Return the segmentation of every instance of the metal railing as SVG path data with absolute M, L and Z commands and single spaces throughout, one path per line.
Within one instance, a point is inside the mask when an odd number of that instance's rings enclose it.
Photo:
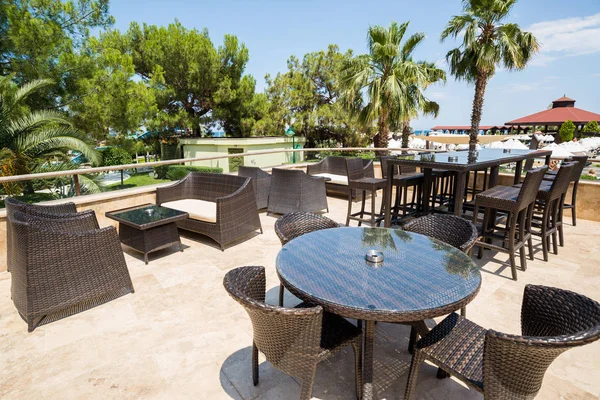
M 98 167 L 82 168 L 70 170 L 46 172 L 11 176 L 0 176 L 0 184 L 12 182 L 28 181 L 38 179 L 45 179 L 72 176 L 75 189 L 75 195 L 80 195 L 80 188 L 78 175 L 98 173 L 113 171 L 121 171 L 129 169 L 136 169 L 142 167 L 152 167 L 172 165 L 178 165 L 192 162 L 236 158 L 248 156 L 267 155 L 281 153 L 293 153 L 302 152 L 306 153 L 315 152 L 372 152 L 376 151 L 397 152 L 442 152 L 446 150 L 428 149 L 406 148 L 375 148 L 353 147 L 348 147 L 344 148 L 314 148 L 292 149 L 280 149 L 248 152 L 232 154 L 175 159 L 169 160 L 150 162 L 125 164 L 121 165 Z M 600 159 L 589 159 L 588 162 L 600 162 Z

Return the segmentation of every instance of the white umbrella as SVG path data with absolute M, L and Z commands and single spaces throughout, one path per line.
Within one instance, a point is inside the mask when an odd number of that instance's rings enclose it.
M 587 151 L 591 151 L 596 149 L 600 147 L 600 137 L 592 137 L 590 138 L 585 138 L 581 139 L 578 143 Z
M 553 143 L 544 147 L 544 150 L 552 150 L 552 153 L 551 158 L 558 159 L 563 159 L 568 158 L 573 156 L 573 154 L 556 144 Z
M 546 142 L 554 142 L 555 140 L 553 136 L 549 134 L 543 136 L 543 141 Z
M 486 145 L 485 146 L 486 148 L 490 148 L 492 149 L 497 148 L 495 149 L 505 148 L 503 142 L 493 142 Z
M 510 139 L 505 142 L 501 143 L 503 144 L 503 148 L 508 149 L 528 149 L 528 147 L 518 140 L 516 139 Z
M 564 142 L 558 145 L 571 153 L 575 155 L 585 155 L 587 154 L 587 150 L 580 143 L 576 142 Z

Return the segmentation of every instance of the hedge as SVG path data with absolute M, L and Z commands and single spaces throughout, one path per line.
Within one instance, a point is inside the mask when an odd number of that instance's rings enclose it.
M 196 172 L 215 173 L 219 174 L 223 173 L 223 169 L 217 167 L 195 166 L 170 165 L 168 166 L 163 166 L 155 167 L 154 170 L 160 179 L 168 179 L 174 181 L 179 180 L 183 178 L 190 172 Z

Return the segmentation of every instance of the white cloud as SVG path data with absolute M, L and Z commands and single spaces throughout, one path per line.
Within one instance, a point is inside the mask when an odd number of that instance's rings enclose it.
M 576 56 L 600 52 L 600 17 L 600 13 L 583 17 L 574 17 L 551 21 L 546 21 L 533 24 L 525 29 L 532 32 L 541 44 L 541 51 L 532 61 L 532 65 L 545 65 L 558 58 L 569 56 Z

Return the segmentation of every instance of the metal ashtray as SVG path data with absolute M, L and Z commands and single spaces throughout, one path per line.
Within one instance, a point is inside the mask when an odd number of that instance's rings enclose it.
M 144 210 L 144 211 L 147 215 L 152 216 L 154 213 L 154 209 L 149 208 L 149 209 Z
M 380 263 L 384 261 L 384 257 L 382 252 L 375 250 L 370 250 L 366 253 L 365 257 L 368 262 L 375 263 Z
M 448 156 L 448 162 L 457 162 L 458 160 L 458 156 Z

